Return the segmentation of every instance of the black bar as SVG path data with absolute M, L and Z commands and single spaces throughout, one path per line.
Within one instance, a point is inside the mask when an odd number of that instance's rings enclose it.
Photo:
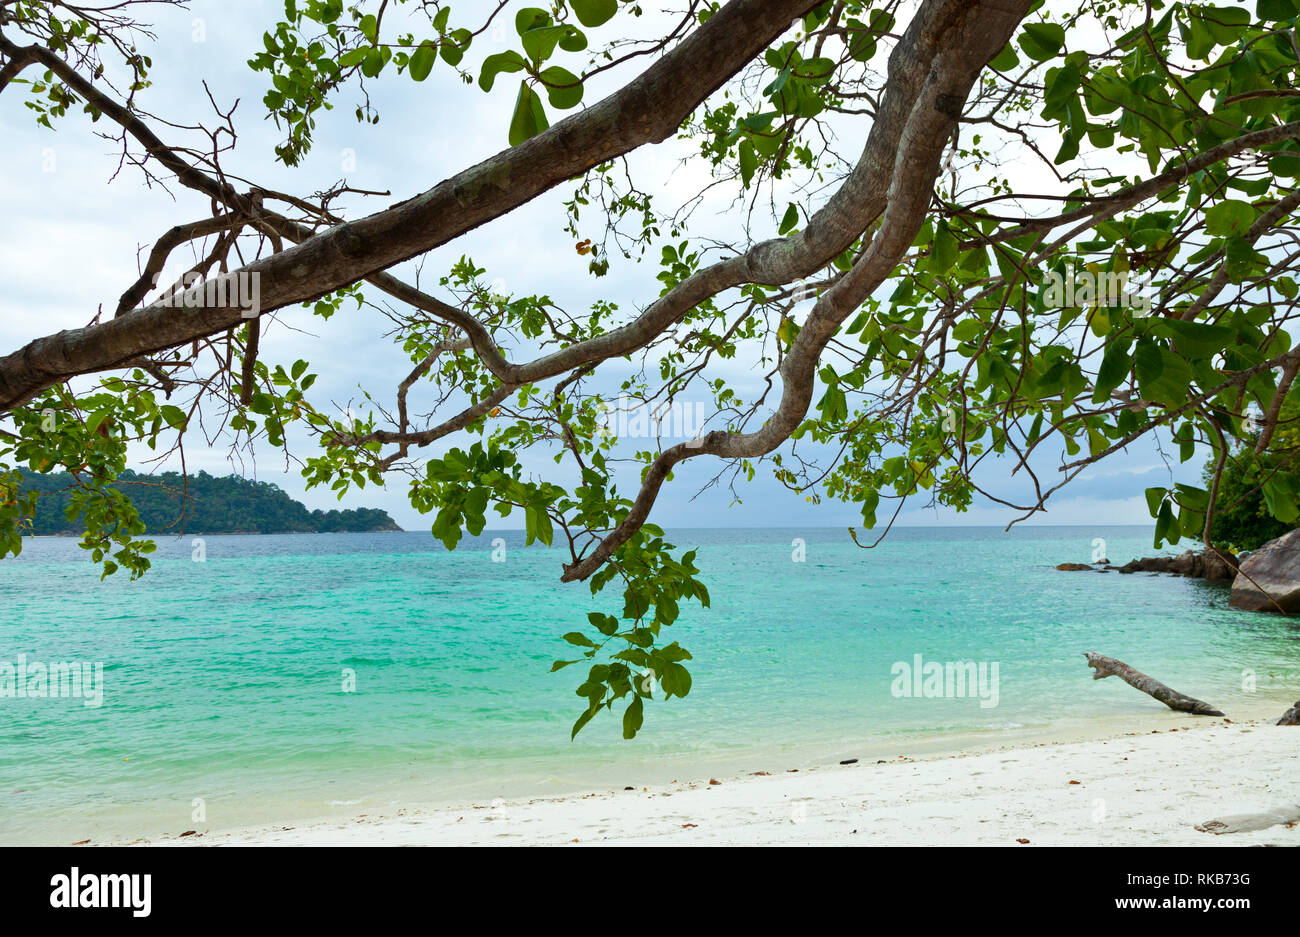
M 774 904 L 859 925 L 898 914 L 917 915 L 928 925 L 986 923 L 1006 915 L 1010 921 L 1042 904 L 1068 911 L 1071 919 L 1083 920 L 1099 914 L 1182 920 L 1192 914 L 1225 925 L 1257 912 L 1287 914 L 1293 902 L 1291 860 L 1271 849 L 1135 848 L 1130 849 L 894 847 L 859 850 L 802 848 L 626 848 L 597 855 L 584 848 L 438 849 L 221 847 L 126 849 L 14 848 L 0 852 L 8 868 L 0 892 L 7 927 L 24 921 L 80 924 L 111 920 L 125 926 L 240 923 L 341 926 L 351 921 L 364 926 L 416 916 L 436 932 L 465 916 L 496 928 L 507 922 L 565 925 L 601 906 L 619 918 L 641 906 L 682 915 L 676 926 L 691 926 L 689 906 L 703 900 L 702 921 L 724 910 L 732 923 L 755 914 L 759 927 Z M 56 894 L 74 867 L 84 890 L 89 875 L 149 875 L 149 914 L 141 915 L 143 893 L 122 890 L 122 908 L 52 907 L 71 890 Z

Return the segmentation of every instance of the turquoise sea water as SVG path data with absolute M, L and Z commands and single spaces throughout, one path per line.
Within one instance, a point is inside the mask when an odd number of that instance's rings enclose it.
M 695 655 L 691 696 L 650 706 L 640 738 L 624 743 L 616 717 L 598 718 L 571 744 L 579 666 L 548 674 L 552 659 L 573 656 L 561 634 L 586 628 L 585 612 L 595 608 L 585 586 L 559 584 L 561 550 L 523 547 L 520 532 L 490 533 L 449 554 L 425 533 L 205 537 L 206 562 L 193 561 L 191 539 L 161 539 L 152 572 L 134 584 L 119 576 L 102 584 L 72 539 L 30 539 L 20 558 L 0 562 L 0 660 L 103 662 L 104 705 L 87 708 L 80 699 L 0 699 L 0 843 L 99 841 L 393 809 L 400 806 L 632 785 L 857 757 L 885 757 L 1111 726 L 1143 731 L 1186 720 L 1116 680 L 1092 681 L 1082 651 L 1113 655 L 1234 715 L 1270 712 L 1300 696 L 1300 631 L 1295 620 L 1231 610 L 1223 587 L 1165 576 L 1057 572 L 1057 562 L 1089 562 L 1098 536 L 1114 563 L 1153 553 L 1146 528 L 897 529 L 878 550 L 860 550 L 839 530 L 679 530 L 670 537 L 681 549 L 696 547 L 714 607 L 689 606 L 669 632 Z M 900 698 L 892 666 L 922 660 L 998 663 L 997 706 L 981 707 L 979 698 Z M 492 562 L 491 540 L 506 540 L 506 562 Z M 805 542 L 806 562 L 793 562 L 796 536 Z M 356 672 L 355 692 L 343 691 L 344 670 Z

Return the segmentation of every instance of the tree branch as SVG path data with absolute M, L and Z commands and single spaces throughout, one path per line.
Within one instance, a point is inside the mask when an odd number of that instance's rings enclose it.
M 293 247 L 224 275 L 227 280 L 257 274 L 260 284 L 261 314 L 313 299 L 427 251 L 512 210 L 562 182 L 644 144 L 668 139 L 692 110 L 815 4 L 817 0 L 733 0 L 633 81 L 595 105 L 560 122 L 540 134 L 386 210 L 318 234 Z M 12 409 L 53 384 L 228 329 L 241 319 L 239 307 L 181 309 L 155 304 L 104 323 L 40 338 L 0 360 L 0 412 Z M 0 49 L 15 60 L 33 54 L 72 88 L 128 130 L 184 182 L 231 206 L 241 197 L 184 162 L 166 156 L 170 152 L 132 112 L 107 98 L 46 48 L 27 52 L 0 36 Z

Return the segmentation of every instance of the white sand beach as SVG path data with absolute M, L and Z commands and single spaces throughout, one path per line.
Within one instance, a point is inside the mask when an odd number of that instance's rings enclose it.
M 1175 727 L 1079 742 L 1045 742 L 973 754 L 812 766 L 772 765 L 766 774 L 684 780 L 660 786 L 553 797 L 405 810 L 304 824 L 138 841 L 141 845 L 993 845 L 1001 846 L 1300 845 L 1300 825 L 1277 825 L 1261 830 L 1217 835 L 1196 830 L 1194 825 L 1228 815 L 1271 811 L 1300 804 L 1300 728 L 1170 715 Z

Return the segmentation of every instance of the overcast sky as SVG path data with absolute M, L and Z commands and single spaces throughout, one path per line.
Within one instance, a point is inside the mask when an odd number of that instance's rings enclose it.
M 275 126 L 261 117 L 266 78 L 245 63 L 261 46 L 261 33 L 283 13 L 281 0 L 197 1 L 186 11 L 161 7 L 143 14 L 154 21 L 159 39 L 145 50 L 153 57 L 152 85 L 140 97 L 144 108 L 177 124 L 213 121 L 203 82 L 224 107 L 240 98 L 235 117 L 240 146 L 223 160 L 227 168 L 282 192 L 311 193 L 345 177 L 356 188 L 392 191 L 391 197 L 351 203 L 350 218 L 418 193 L 505 146 L 506 126 L 517 83 L 507 82 L 490 95 L 462 83 L 441 64 L 422 85 L 394 74 L 370 90 L 382 116 L 378 126 L 360 126 L 352 114 L 360 95 L 347 89 L 318 124 L 315 149 L 299 169 L 288 170 L 274 161 Z M 138 252 L 171 226 L 205 216 L 210 207 L 187 189 L 148 188 L 130 166 L 117 175 L 120 153 L 83 114 L 70 115 L 50 131 L 36 126 L 16 86 L 0 98 L 0 221 L 4 250 L 0 252 L 0 354 L 44 334 L 85 325 L 102 303 L 110 315 L 118 297 L 138 273 Z M 567 185 L 428 255 L 422 282 L 427 288 L 465 253 L 516 294 L 547 294 L 566 309 L 582 310 L 598 299 L 611 300 L 630 316 L 658 295 L 657 264 L 616 263 L 608 277 L 594 279 L 563 229 Z M 262 359 L 287 364 L 304 357 L 321 376 L 313 396 L 343 406 L 358 398 L 361 385 L 389 402 L 397 379 L 411 362 L 384 335 L 387 323 L 378 313 L 349 304 L 328 323 L 292 308 L 264 333 Z M 697 492 L 719 467 L 714 459 L 696 459 L 663 490 L 652 518 L 663 526 L 845 526 L 859 518 L 852 505 L 814 505 L 763 477 L 738 489 L 744 504 L 734 505 L 726 488 Z M 1146 486 L 1198 479 L 1199 464 L 1180 467 L 1149 441 L 1113 457 L 1080 478 L 1035 522 L 1054 524 L 1148 523 L 1142 492 Z M 185 450 L 188 467 L 222 475 L 234 471 L 276 483 L 312 508 L 340 506 L 328 490 L 305 491 L 297 468 L 267 449 L 253 463 L 232 464 L 225 449 L 204 449 L 190 439 Z M 708 182 L 700 168 L 678 164 L 692 147 L 671 141 L 636 154 L 638 180 L 668 204 Z M 341 505 L 383 507 L 406 529 L 426 528 L 430 521 L 410 508 L 400 479 L 386 491 L 352 492 Z M 911 508 L 901 518 L 903 524 L 1005 524 L 1016 514 L 993 504 L 978 505 L 966 514 Z M 734 241 L 746 216 L 724 200 L 702 208 L 691 234 L 728 234 Z M 1005 463 L 984 476 L 1001 493 L 1026 494 Z M 855 155 L 870 125 L 840 127 L 839 152 Z M 727 374 L 743 388 L 755 386 L 758 373 L 736 363 Z M 525 463 L 531 470 L 555 472 L 554 464 L 540 453 Z M 587 101 L 596 100 L 609 84 L 588 91 Z M 158 128 L 169 143 L 181 136 Z M 756 240 L 773 233 L 755 228 Z M 633 73 L 610 76 L 621 83 Z

